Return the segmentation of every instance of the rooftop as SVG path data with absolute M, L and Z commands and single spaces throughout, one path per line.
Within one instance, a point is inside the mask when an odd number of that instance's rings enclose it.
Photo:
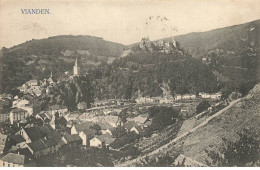
M 95 123 L 89 122 L 84 122 L 81 124 L 76 124 L 74 125 L 76 130 L 79 131 L 83 131 L 88 129 Z
M 133 121 L 129 121 L 125 123 L 124 126 L 126 129 L 131 130 L 131 128 L 141 126 L 137 124 L 137 123 Z
M 24 128 L 25 131 L 28 136 L 32 142 L 35 141 L 39 140 L 41 137 L 39 129 L 35 127 L 31 127 L 27 128 Z
M 68 134 L 64 136 L 64 137 L 68 144 L 69 143 L 77 141 L 81 141 L 82 140 L 78 134 L 76 134 L 70 135 Z
M 50 147 L 58 145 L 58 144 L 53 138 L 49 138 L 51 139 L 43 140 L 43 142 L 49 147 Z
M 47 145 L 42 141 L 44 140 L 40 140 L 30 143 L 26 144 L 35 152 L 36 151 L 40 151 L 46 149 L 47 147 Z
M 16 145 L 18 143 L 25 142 L 25 139 L 20 135 L 12 135 L 14 136 L 10 136 L 10 140 L 11 139 L 16 142 Z
M 95 131 L 91 129 L 86 129 L 88 130 L 85 130 L 81 133 L 83 133 L 87 136 L 89 137 L 94 135 L 95 133 Z
M 13 113 L 19 113 L 28 112 L 25 110 L 20 108 L 16 108 L 11 111 Z
M 24 163 L 25 157 L 26 156 L 17 154 L 11 153 L 9 153 L 2 158 L 0 159 L 3 161 L 16 164 L 23 165 Z
M 113 138 L 109 135 L 100 135 L 95 138 L 99 139 L 101 142 L 105 142 L 106 145 L 109 145 L 115 141 L 115 138 Z
M 67 109 L 67 107 L 62 105 L 53 105 L 48 107 L 50 108 L 48 109 L 55 110 Z

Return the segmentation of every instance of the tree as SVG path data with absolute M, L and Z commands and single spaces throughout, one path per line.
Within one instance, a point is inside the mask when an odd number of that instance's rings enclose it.
M 205 150 L 208 155 L 210 159 L 211 160 L 207 160 L 207 164 L 211 166 L 237 166 L 241 167 L 248 166 L 254 166 L 260 158 L 260 149 L 259 147 L 260 143 L 259 139 L 255 137 L 255 133 L 245 129 L 242 132 L 238 133 L 239 137 L 239 139 L 235 142 L 227 140 L 226 138 L 223 138 L 223 147 L 219 152 L 215 151 Z
M 203 101 L 200 103 L 199 104 L 196 108 L 196 113 L 200 113 L 206 110 L 210 107 L 211 107 L 210 103 L 207 101 Z
M 160 130 L 167 126 L 176 122 L 176 118 L 179 116 L 177 111 L 170 107 L 160 106 L 150 107 L 148 113 L 149 113 L 148 118 L 153 118 L 151 127 L 153 131 L 156 130 Z

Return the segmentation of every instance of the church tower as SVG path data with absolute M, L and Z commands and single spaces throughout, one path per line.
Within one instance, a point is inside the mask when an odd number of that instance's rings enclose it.
M 76 76 L 80 75 L 80 68 L 78 64 L 78 58 L 76 58 L 75 64 L 73 68 L 73 75 Z

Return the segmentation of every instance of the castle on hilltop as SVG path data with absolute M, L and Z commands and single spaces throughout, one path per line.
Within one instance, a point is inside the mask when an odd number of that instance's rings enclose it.
M 141 43 L 140 41 L 139 47 L 141 50 L 145 50 L 146 49 L 150 51 L 158 50 L 159 51 L 162 53 L 164 53 L 168 54 L 172 52 L 173 50 L 177 49 L 176 42 L 173 37 L 171 41 L 169 41 L 161 40 L 153 42 L 148 39 L 150 38 L 142 38 Z

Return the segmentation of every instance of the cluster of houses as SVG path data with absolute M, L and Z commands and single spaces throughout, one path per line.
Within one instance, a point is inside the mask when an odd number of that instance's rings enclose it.
M 0 115 L 0 122 L 3 122 L 10 121 L 11 124 L 13 124 L 16 122 L 18 122 L 25 119 L 30 116 L 40 111 L 40 104 L 34 101 L 33 96 L 29 95 L 24 95 L 24 96 L 20 98 L 17 96 L 15 96 L 12 100 L 7 98 L 1 99 L 0 104 L 3 100 L 3 106 L 0 110 L 1 114 Z M 11 104 L 6 104 L 9 103 Z
M 126 123 L 122 124 L 118 116 L 123 109 L 121 108 L 105 108 L 101 110 L 96 109 L 70 112 L 66 106 L 56 105 L 49 106 L 48 110 L 41 111 L 38 105 L 32 102 L 33 100 L 25 96 L 20 98 L 16 97 L 11 103 L 11 110 L 8 115 L 6 120 L 10 122 L 10 124 L 17 125 L 19 129 L 12 133 L 5 131 L 1 131 L 0 136 L 0 153 L 3 156 L 0 160 L 0 166 L 10 166 L 14 167 L 19 166 L 27 166 L 36 158 L 57 152 L 62 147 L 71 147 L 77 145 L 85 147 L 110 148 L 110 145 L 117 139 L 112 135 L 118 126 L 123 126 L 127 132 L 132 132 L 138 134 L 142 133 L 146 127 L 150 125 L 152 121 L 147 121 L 147 115 L 139 115 L 135 117 L 128 118 Z M 57 121 L 63 120 L 65 126 L 65 130 L 59 128 Z
M 58 83 L 60 83 L 53 77 L 52 72 L 50 76 L 50 77 L 44 79 L 40 81 L 41 80 L 33 79 L 28 81 L 18 88 L 21 92 L 33 95 L 34 96 L 41 96 L 43 92 L 49 93 L 51 88 Z
M 174 101 L 183 100 L 191 100 L 195 99 L 199 97 L 199 98 L 208 99 L 220 100 L 222 95 L 222 94 L 218 92 L 219 93 L 211 93 L 213 94 L 205 93 L 199 93 L 198 97 L 196 94 L 186 94 L 180 95 L 182 94 L 176 94 L 173 98 L 172 96 L 158 97 L 139 97 L 135 99 L 136 103 L 140 104 L 149 103 L 161 103 L 159 104 L 168 103 L 173 103 Z
M 171 41 L 158 40 L 160 41 L 152 42 L 148 39 L 150 38 L 142 38 L 140 43 L 139 46 L 140 49 L 144 50 L 148 49 L 149 51 L 153 51 L 155 47 L 158 51 L 159 49 L 159 52 L 169 54 L 174 50 L 176 49 L 176 42 L 173 37 Z

